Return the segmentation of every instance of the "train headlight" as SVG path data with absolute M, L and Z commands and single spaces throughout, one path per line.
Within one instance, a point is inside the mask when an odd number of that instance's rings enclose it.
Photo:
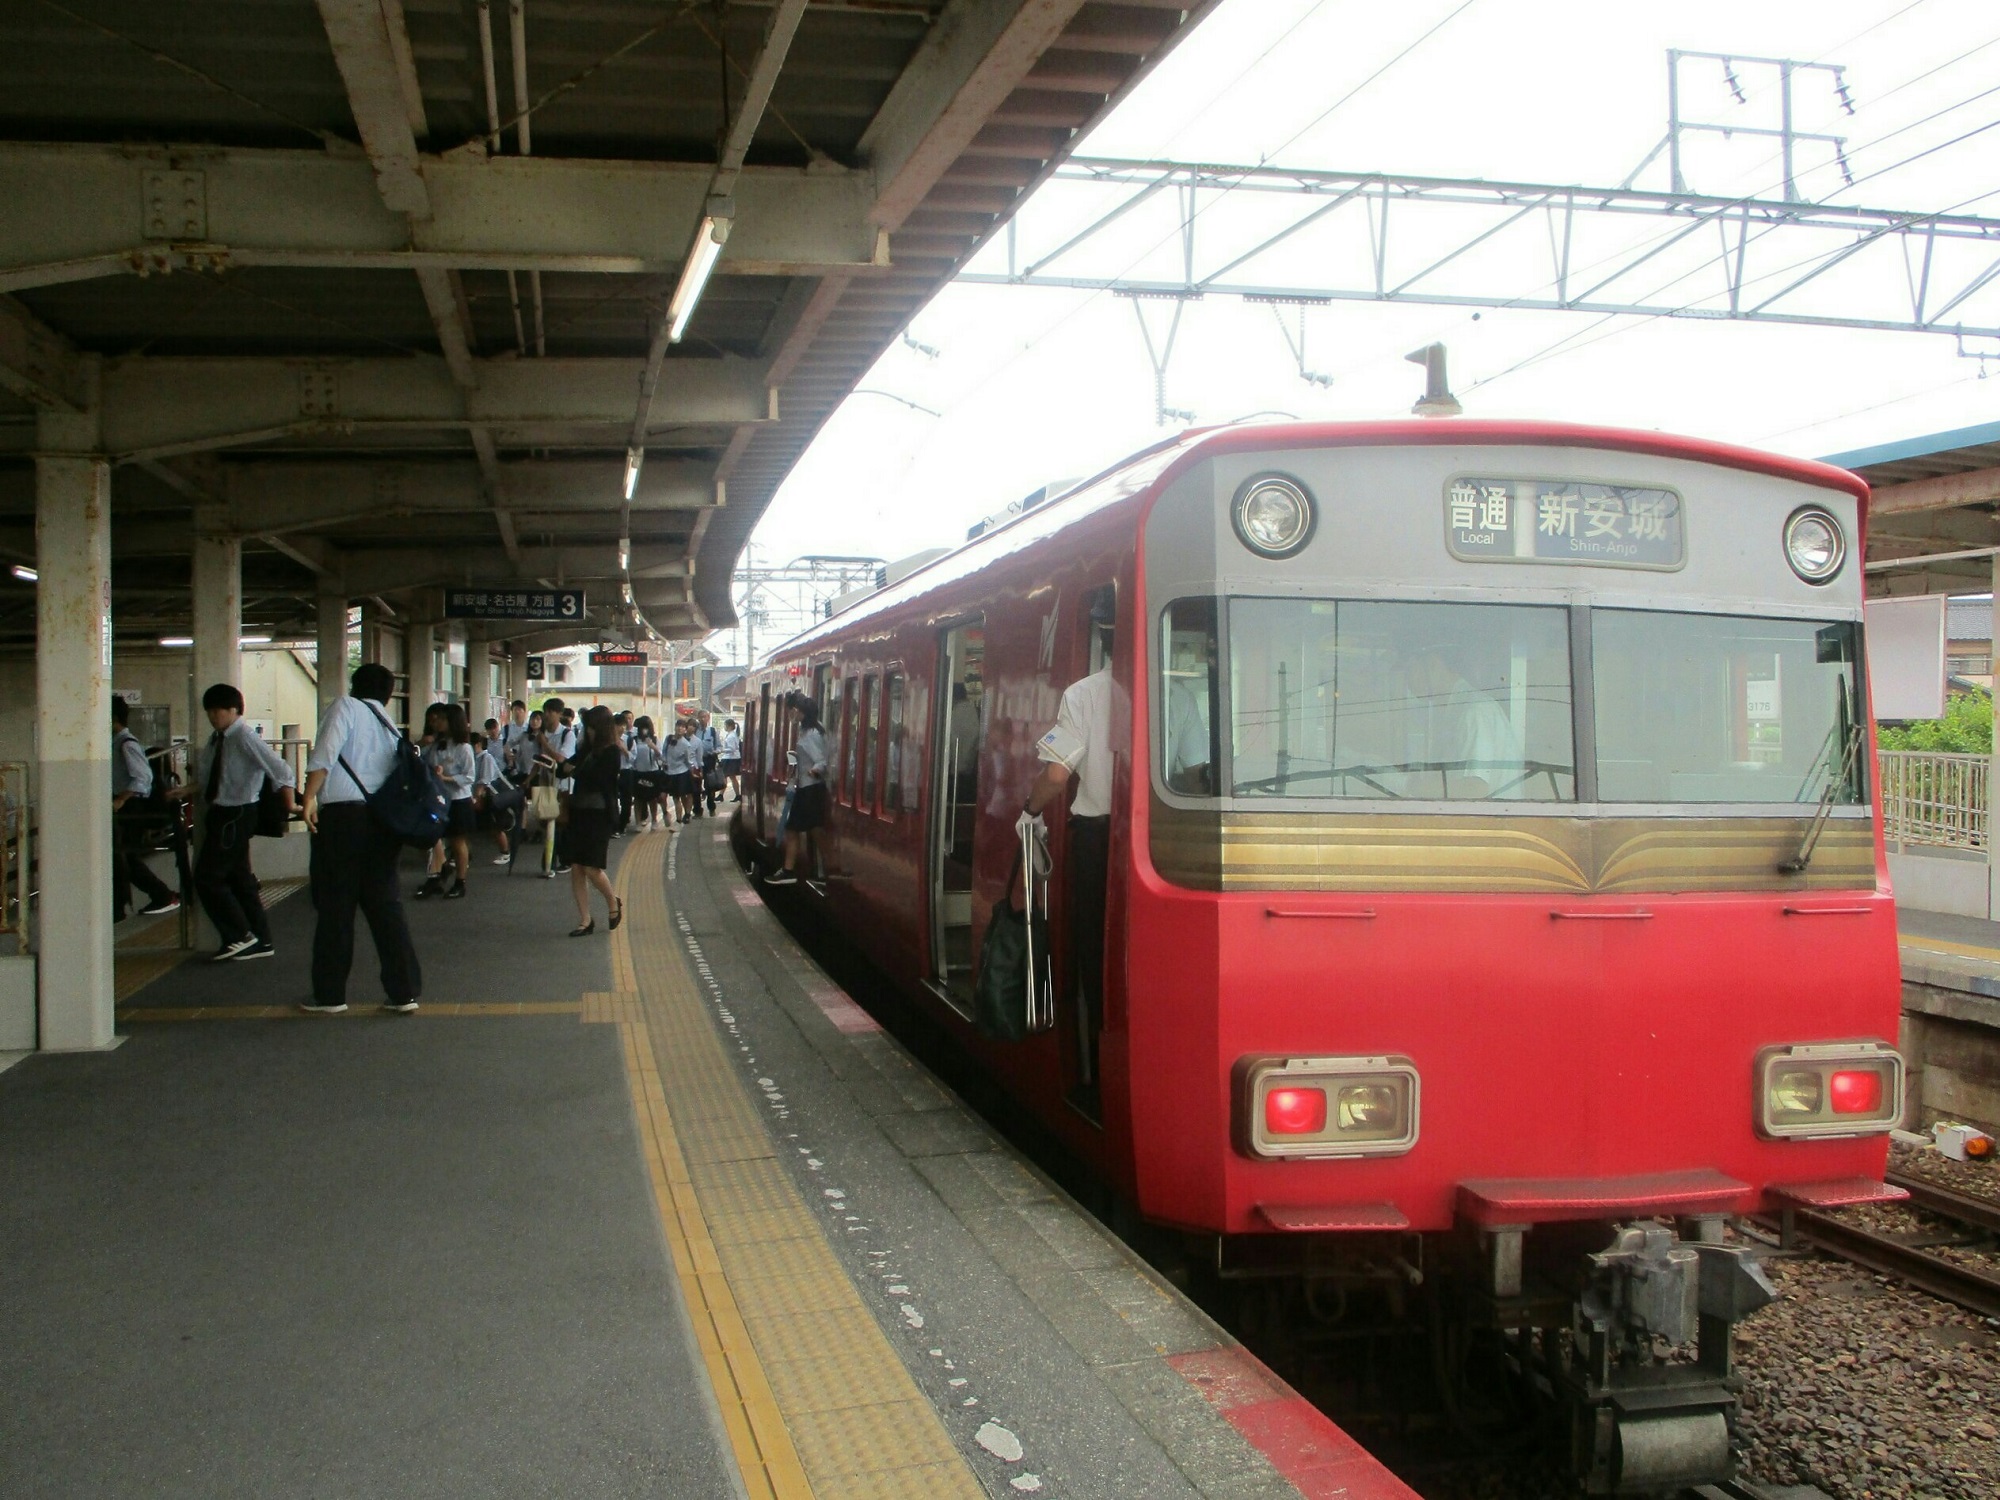
M 1414 1145 L 1418 1132 L 1419 1080 L 1414 1064 L 1402 1056 L 1296 1058 L 1260 1057 L 1242 1059 L 1237 1068 L 1237 1141 L 1247 1155 L 1272 1158 L 1319 1158 L 1402 1154 Z
M 1904 1079 L 1902 1058 L 1892 1049 L 1872 1042 L 1770 1048 L 1760 1055 L 1757 1067 L 1757 1117 L 1760 1134 L 1780 1138 L 1846 1136 L 1886 1133 L 1902 1116 Z
M 1231 506 L 1232 524 L 1237 535 L 1246 547 L 1263 557 L 1278 560 L 1294 556 L 1310 542 L 1317 523 L 1317 505 L 1302 483 L 1288 476 L 1269 473 L 1254 476 L 1238 488 Z
M 1783 538 L 1787 559 L 1795 575 L 1808 584 L 1821 585 L 1832 581 L 1840 572 L 1845 559 L 1846 541 L 1837 520 L 1829 511 L 1817 506 L 1805 506 L 1793 512 L 1785 523 Z

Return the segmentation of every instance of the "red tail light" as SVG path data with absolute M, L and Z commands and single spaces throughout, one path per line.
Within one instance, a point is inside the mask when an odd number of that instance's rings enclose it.
M 1829 1102 L 1833 1112 L 1839 1114 L 1872 1114 L 1881 1110 L 1883 1098 L 1883 1074 L 1877 1070 L 1840 1070 L 1832 1073 L 1829 1082 Z
M 1265 1097 L 1265 1126 L 1268 1133 L 1274 1135 L 1317 1134 L 1325 1129 L 1328 1116 L 1328 1101 L 1325 1089 L 1314 1087 L 1288 1087 L 1271 1089 Z

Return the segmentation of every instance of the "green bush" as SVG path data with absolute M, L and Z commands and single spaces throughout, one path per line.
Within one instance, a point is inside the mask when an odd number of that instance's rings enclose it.
M 1991 754 L 1993 745 L 1993 704 L 1991 695 L 1981 689 L 1951 694 L 1943 718 L 1908 722 L 1899 726 L 1882 726 L 1878 732 L 1879 749 L 1884 750 L 1915 750 L 1945 753 Z

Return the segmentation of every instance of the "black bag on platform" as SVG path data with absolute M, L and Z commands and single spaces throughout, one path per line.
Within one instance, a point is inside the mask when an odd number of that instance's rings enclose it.
M 974 1023 L 981 1034 L 991 1039 L 1018 1042 L 1030 1035 L 1030 956 L 1036 970 L 1045 970 L 1047 963 L 1047 921 L 1040 916 L 1013 908 L 1013 896 L 1022 872 L 1022 859 L 1018 852 L 1003 895 L 993 908 L 979 954 L 974 993 Z

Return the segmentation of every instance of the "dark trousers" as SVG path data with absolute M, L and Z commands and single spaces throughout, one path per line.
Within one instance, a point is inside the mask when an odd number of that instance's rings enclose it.
M 147 895 L 149 905 L 172 898 L 174 892 L 145 864 L 145 855 L 157 824 L 145 819 L 114 815 L 113 852 L 114 913 L 124 916 L 131 907 L 131 886 L 136 885 Z
M 1110 823 L 1109 817 L 1072 817 L 1068 821 L 1066 914 L 1069 960 L 1069 989 L 1076 1007 L 1079 1079 L 1089 1086 L 1097 1083 L 1098 1042 L 1103 1022 L 1103 981 Z
M 343 1004 L 354 952 L 354 918 L 357 905 L 366 919 L 377 951 L 385 997 L 395 1001 L 417 999 L 422 989 L 421 970 L 406 924 L 397 883 L 398 841 L 360 802 L 321 805 L 318 830 L 312 841 L 310 887 L 317 916 L 312 959 L 312 983 L 315 1000 L 322 1004 Z
M 269 944 L 270 930 L 251 862 L 251 844 L 258 817 L 257 804 L 235 807 L 211 806 L 207 811 L 204 833 L 193 869 L 194 885 L 204 910 L 226 946 L 247 936 Z

